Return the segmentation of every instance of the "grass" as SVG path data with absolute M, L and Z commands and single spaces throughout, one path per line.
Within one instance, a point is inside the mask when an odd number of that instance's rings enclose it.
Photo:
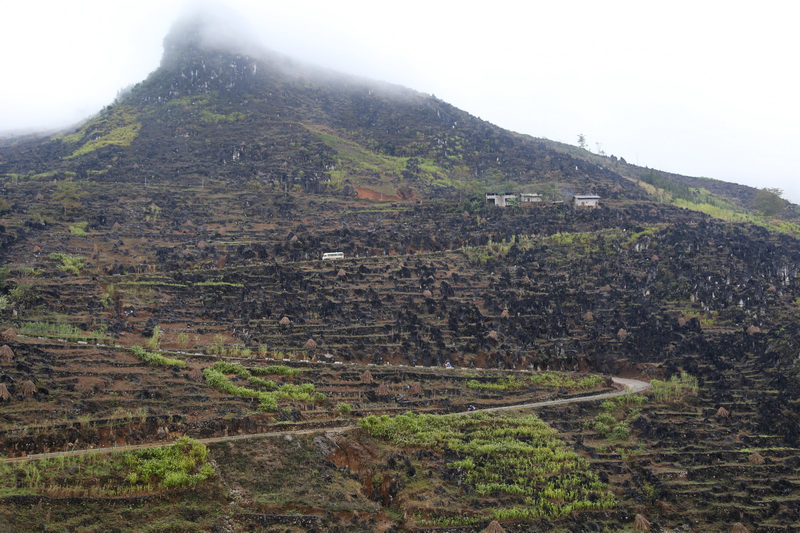
M 55 253 L 55 252 L 48 255 L 49 259 L 55 262 L 59 263 L 56 267 L 58 271 L 75 274 L 79 276 L 86 263 L 86 258 L 77 256 L 73 256 L 63 253 Z
M 140 346 L 131 346 L 130 349 L 140 360 L 151 366 L 172 366 L 185 369 L 186 365 L 185 361 L 172 358 L 168 358 L 158 353 L 149 352 Z
M 141 124 L 137 119 L 136 109 L 128 106 L 116 106 L 111 111 L 103 113 L 97 118 L 91 121 L 72 134 L 61 137 L 60 140 L 65 144 L 80 144 L 67 159 L 74 158 L 108 146 L 129 146 L 136 138 L 141 128 Z
M 668 381 L 652 380 L 651 383 L 654 400 L 661 403 L 672 402 L 677 401 L 688 395 L 696 395 L 699 391 L 699 386 L 697 378 L 684 372 L 678 375 L 673 375 Z
M 259 401 L 259 410 L 274 412 L 278 410 L 279 402 L 287 400 L 308 403 L 320 402 L 325 399 L 324 395 L 316 391 L 315 386 L 310 383 L 300 384 L 284 383 L 279 385 L 273 380 L 266 380 L 253 374 L 267 375 L 272 374 L 290 377 L 296 375 L 294 370 L 280 365 L 263 368 L 254 368 L 248 369 L 240 365 L 221 361 L 203 371 L 204 378 L 209 385 L 221 392 L 243 398 L 253 398 Z M 251 385 L 257 388 L 250 388 L 235 384 L 228 376 L 232 375 L 245 379 Z
M 88 227 L 88 222 L 79 222 L 69 226 L 69 231 L 73 236 L 80 237 L 85 237 L 88 235 L 86 231 L 87 225 Z
M 521 416 L 499 415 L 479 412 L 469 416 L 404 414 L 393 418 L 372 416 L 362 419 L 359 425 L 371 435 L 405 449 L 424 449 L 441 452 L 448 458 L 445 478 L 460 480 L 464 497 L 471 493 L 481 498 L 496 498 L 499 503 L 477 512 L 481 518 L 504 520 L 558 519 L 578 511 L 610 509 L 616 507 L 616 499 L 589 468 L 588 463 L 565 444 L 554 430 L 534 415 Z M 430 510 L 427 516 L 420 517 L 425 525 L 464 525 L 446 511 Z
M 591 390 L 604 385 L 605 381 L 601 376 L 594 375 L 576 378 L 567 374 L 554 372 L 539 372 L 525 378 L 521 378 L 513 376 L 502 378 L 492 381 L 485 381 L 471 380 L 467 381 L 466 386 L 471 389 L 482 390 L 493 390 L 497 391 L 518 390 L 534 386 L 546 388 L 577 390 Z
M 0 463 L 0 496 L 23 495 L 44 495 L 54 497 L 100 497 L 104 498 L 127 497 L 195 487 L 217 474 L 209 460 L 207 447 L 185 436 L 170 445 L 123 453 L 93 454 L 47 458 L 18 463 Z
M 450 178 L 455 172 L 446 170 L 436 163 L 433 159 L 426 157 L 389 156 L 369 149 L 354 141 L 335 135 L 328 131 L 311 130 L 326 146 L 336 150 L 337 169 L 328 172 L 333 186 L 341 186 L 345 179 L 352 179 L 361 177 L 370 179 L 370 188 L 388 194 L 395 194 L 397 180 L 409 173 L 413 174 L 413 178 L 435 187 L 449 187 L 464 188 L 463 181 Z M 371 183 L 374 176 L 379 176 L 379 183 Z
M 639 417 L 641 413 L 639 406 L 647 403 L 647 396 L 629 393 L 603 401 L 601 405 L 602 412 L 596 416 L 590 426 L 604 439 L 616 442 L 629 441 L 631 438 L 630 423 Z
M 83 341 L 93 341 L 99 343 L 107 342 L 109 337 L 104 328 L 86 332 L 69 323 L 57 323 L 33 321 L 33 322 L 22 322 L 19 330 L 20 334 L 33 337 L 42 337 L 60 339 L 72 342 Z

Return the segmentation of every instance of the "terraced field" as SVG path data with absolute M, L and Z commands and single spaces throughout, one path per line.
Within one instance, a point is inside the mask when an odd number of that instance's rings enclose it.
M 197 189 L 126 192 L 123 202 L 109 202 L 113 187 L 107 193 L 83 200 L 81 211 L 67 216 L 47 202 L 7 216 L 2 251 L 7 264 L 4 327 L 17 331 L 4 341 L 12 352 L 0 365 L 9 397 L 0 411 L 0 447 L 7 457 L 74 449 L 172 441 L 181 436 L 204 438 L 342 426 L 372 415 L 444 414 L 593 393 L 611 386 L 604 380 L 577 389 L 535 380 L 551 371 L 575 372 L 576 383 L 591 373 L 661 380 L 686 373 L 698 379 L 698 391 L 685 400 L 661 399 L 607 413 L 598 403 L 537 410 L 613 492 L 618 504 L 605 512 L 581 510 L 555 520 L 559 527 L 630 528 L 637 513 L 663 528 L 726 532 L 738 521 L 757 531 L 791 531 L 796 525 L 797 397 L 789 382 L 796 331 L 785 322 L 796 315 L 798 248 L 793 240 L 750 227 L 725 225 L 689 212 L 652 205 L 609 202 L 599 210 L 577 210 L 563 206 L 502 210 L 467 202 L 429 201 L 386 202 L 304 195 L 265 195 Z M 306 460 L 354 495 L 346 513 L 364 531 L 399 526 L 419 530 L 450 526 L 469 532 L 486 526 L 489 515 L 478 513 L 470 524 L 386 500 L 389 485 L 378 491 L 367 478 L 390 470 L 413 487 L 419 483 L 387 465 L 393 453 L 408 456 L 415 469 L 429 469 L 454 507 L 491 506 L 490 499 L 471 500 L 452 480 L 444 458 L 416 450 L 394 451 L 362 435 L 353 442 L 334 439 L 340 447 L 354 446 L 360 467 L 334 474 L 337 459 L 313 445 L 313 436 L 298 436 Z M 341 520 L 326 515 L 341 498 L 315 504 L 290 480 L 301 507 L 244 475 L 234 456 L 239 448 L 268 464 L 280 465 L 271 453 L 237 441 L 210 445 L 211 454 L 228 465 L 214 491 L 246 492 L 235 519 L 238 528 L 341 528 Z M 31 183 L 14 189 L 15 203 L 37 193 Z M 345 260 L 321 261 L 324 251 L 345 251 Z M 499 515 L 509 529 L 532 520 Z M 235 205 L 249 216 L 233 220 L 223 206 Z M 284 449 L 276 438 L 263 438 L 265 449 Z M 83 235 L 69 228 L 87 220 Z M 308 519 L 288 519 L 287 511 Z

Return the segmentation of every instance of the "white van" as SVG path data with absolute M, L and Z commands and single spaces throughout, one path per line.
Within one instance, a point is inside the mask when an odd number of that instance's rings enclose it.
M 344 253 L 342 252 L 327 252 L 322 254 L 322 260 L 331 260 L 344 259 Z

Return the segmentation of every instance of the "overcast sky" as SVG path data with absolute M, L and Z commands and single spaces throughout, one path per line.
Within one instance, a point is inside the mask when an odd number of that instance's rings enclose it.
M 590 149 L 624 157 L 629 162 L 686 175 L 709 177 L 761 187 L 781 187 L 788 199 L 800 204 L 800 159 L 795 155 L 800 145 L 800 83 L 796 54 L 800 51 L 800 32 L 796 28 L 800 7 L 789 1 L 734 2 L 726 1 L 511 1 L 473 2 L 438 0 L 393 2 L 344 0 L 223 0 L 223 4 L 243 15 L 266 47 L 325 67 L 403 85 L 439 98 L 501 127 L 574 145 L 582 132 Z M 64 126 L 88 117 L 113 101 L 120 89 L 142 80 L 159 65 L 163 38 L 183 10 L 197 2 L 186 0 L 27 0 L 4 3 L 0 25 L 0 131 Z

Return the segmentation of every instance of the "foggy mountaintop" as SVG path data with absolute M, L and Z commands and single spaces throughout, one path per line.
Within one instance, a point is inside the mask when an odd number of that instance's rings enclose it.
M 582 1 L 569 5 L 520 5 L 502 0 L 486 10 L 469 9 L 450 1 L 435 3 L 412 1 L 402 9 L 349 0 L 334 5 L 316 0 L 302 0 L 281 6 L 248 0 L 196 3 L 174 0 L 105 5 L 89 0 L 73 7 L 49 5 L 45 16 L 31 3 L 15 3 L 6 13 L 0 44 L 7 50 L 25 48 L 25 54 L 7 54 L 5 68 L 9 82 L 0 87 L 0 131 L 40 130 L 77 123 L 112 102 L 119 90 L 144 80 L 163 58 L 162 40 L 184 12 L 213 11 L 226 37 L 274 50 L 303 62 L 407 87 L 432 95 L 507 129 L 574 145 L 579 134 L 585 134 L 590 151 L 612 154 L 639 165 L 679 173 L 784 189 L 788 198 L 799 201 L 796 160 L 790 154 L 799 140 L 793 126 L 800 118 L 800 105 L 794 96 L 800 88 L 785 56 L 799 47 L 785 3 L 768 2 L 759 11 L 712 1 L 699 6 L 682 2 L 666 7 L 614 2 L 602 6 Z

